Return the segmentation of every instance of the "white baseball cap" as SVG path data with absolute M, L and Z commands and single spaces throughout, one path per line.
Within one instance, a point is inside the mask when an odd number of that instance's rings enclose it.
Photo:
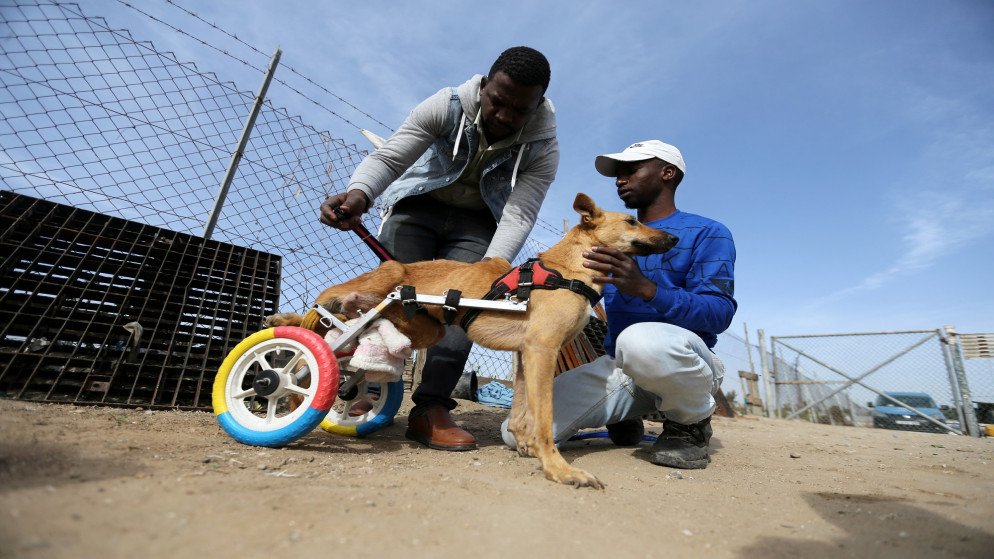
M 635 143 L 626 148 L 623 152 L 619 153 L 600 155 L 595 158 L 595 168 L 600 174 L 610 177 L 617 177 L 617 163 L 622 162 L 644 161 L 649 159 L 657 158 L 678 168 L 681 172 L 686 173 L 686 167 L 681 152 L 675 147 L 657 140 L 649 140 Z

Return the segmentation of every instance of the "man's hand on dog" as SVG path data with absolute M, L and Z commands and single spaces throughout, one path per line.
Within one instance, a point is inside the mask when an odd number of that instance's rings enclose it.
M 321 206 L 320 221 L 324 224 L 342 230 L 351 230 L 361 223 L 361 216 L 369 206 L 369 201 L 365 194 L 358 190 L 354 190 L 330 196 Z
M 649 301 L 655 296 L 657 287 L 655 283 L 644 276 L 634 259 L 616 249 L 607 247 L 592 247 L 591 251 L 582 253 L 586 260 L 583 264 L 584 267 L 601 272 L 605 276 L 596 276 L 591 279 L 596 283 L 603 284 L 613 284 L 621 292 L 639 297 L 645 301 Z

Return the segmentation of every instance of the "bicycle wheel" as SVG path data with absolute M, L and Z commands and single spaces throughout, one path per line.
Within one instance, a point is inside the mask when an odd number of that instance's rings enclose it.
M 277 447 L 290 443 L 314 429 L 326 416 L 334 401 L 338 389 L 339 373 L 338 362 L 325 341 L 312 331 L 297 327 L 276 327 L 255 333 L 238 344 L 223 361 L 214 382 L 212 396 L 213 409 L 223 429 L 239 442 L 255 446 Z
M 320 423 L 320 427 L 326 431 L 344 436 L 365 437 L 391 424 L 402 403 L 404 391 L 404 380 L 387 383 L 369 383 L 363 380 L 347 394 L 341 395 L 336 399 L 324 420 Z M 353 405 L 360 402 L 366 402 L 372 407 L 363 415 L 353 416 L 349 413 Z M 343 364 L 342 369 L 342 384 L 346 383 L 347 376 L 357 373 Z

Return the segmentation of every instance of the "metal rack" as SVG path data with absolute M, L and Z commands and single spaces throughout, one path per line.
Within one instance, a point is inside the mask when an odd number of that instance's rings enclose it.
M 214 373 L 228 352 L 242 339 L 261 328 L 263 317 L 279 309 L 281 257 L 5 191 L 0 191 L 0 254 L 5 255 L 0 266 L 0 395 L 25 400 L 197 409 L 210 409 L 210 391 Z

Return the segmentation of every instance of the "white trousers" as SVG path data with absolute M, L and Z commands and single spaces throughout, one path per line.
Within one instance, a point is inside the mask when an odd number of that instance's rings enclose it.
M 709 417 L 715 410 L 714 394 L 720 389 L 725 367 L 699 336 L 683 328 L 665 323 L 647 322 L 628 326 L 616 340 L 616 359 L 606 355 L 562 374 L 555 379 L 553 387 L 554 413 L 553 435 L 557 447 L 582 429 L 595 428 L 659 411 L 669 420 L 683 424 L 695 423 Z M 508 446 L 516 448 L 515 439 L 509 431 L 507 419 L 501 426 L 503 439 Z

